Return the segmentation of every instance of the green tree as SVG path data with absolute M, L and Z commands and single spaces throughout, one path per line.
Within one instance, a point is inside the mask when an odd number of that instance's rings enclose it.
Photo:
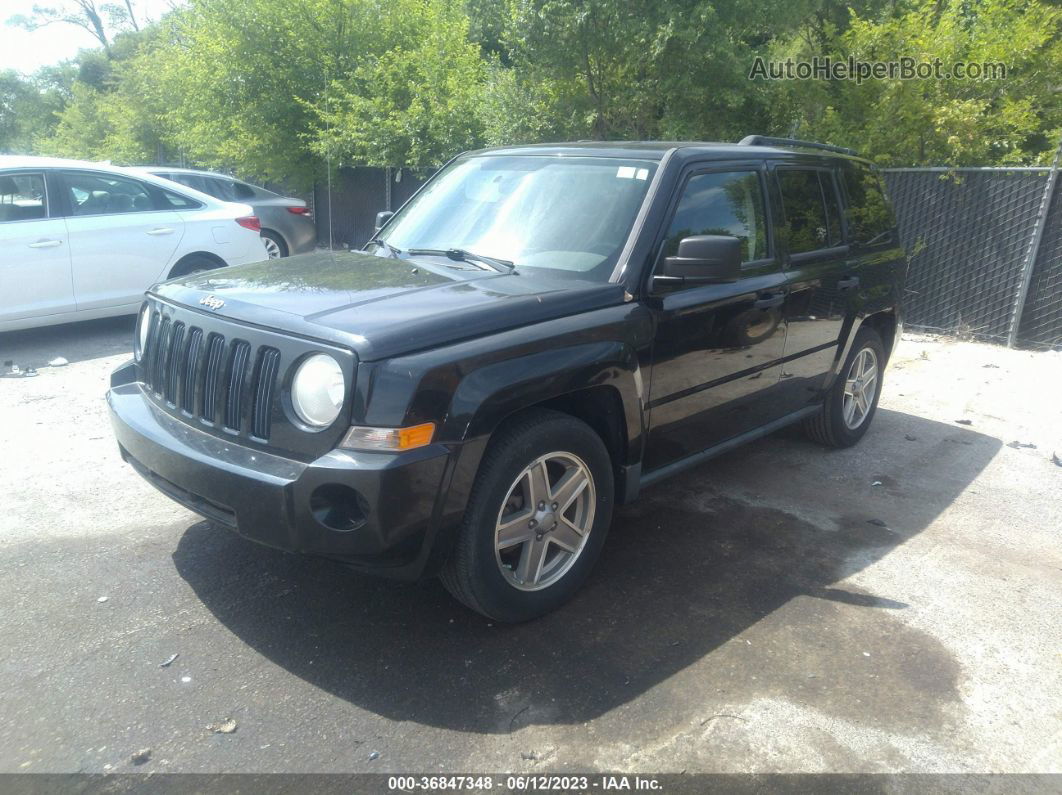
M 512 21 L 508 37 L 514 71 L 493 70 L 488 99 L 484 105 L 487 128 L 495 141 L 544 137 L 579 138 L 728 138 L 759 125 L 766 112 L 746 77 L 754 52 L 775 37 L 795 30 L 815 0 L 750 2 L 693 0 L 514 0 Z
M 927 63 L 939 58 L 945 71 L 957 62 L 1005 64 L 1006 79 L 900 79 L 868 80 L 859 85 L 852 81 L 794 81 L 771 84 L 772 129 L 850 146 L 887 165 L 1000 165 L 1049 161 L 1062 131 L 1062 102 L 1059 98 L 1059 76 L 1062 72 L 1062 9 L 1033 0 L 907 0 L 878 19 L 853 14 L 847 30 L 827 36 L 827 54 L 866 61 L 895 60 L 903 55 Z M 803 60 L 815 51 L 807 40 L 797 38 L 780 47 L 775 54 Z

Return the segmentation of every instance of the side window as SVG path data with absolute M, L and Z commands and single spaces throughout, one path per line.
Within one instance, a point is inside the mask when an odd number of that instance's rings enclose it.
M 190 198 L 164 189 L 162 192 L 167 205 L 175 209 L 194 209 L 202 207 L 202 203 Z
M 204 179 L 196 175 L 181 173 L 175 173 L 170 179 L 193 189 L 213 196 L 215 194 L 211 188 Z
M 43 219 L 47 217 L 47 199 L 43 174 L 33 174 L 20 173 L 16 174 L 0 175 L 0 223 Z
M 743 263 L 768 257 L 764 203 L 758 173 L 753 171 L 701 173 L 690 178 L 685 187 L 668 230 L 664 248 L 665 257 L 677 252 L 679 242 L 686 237 L 698 235 L 731 235 L 741 239 Z
M 808 169 L 778 169 L 776 173 L 782 199 L 789 254 L 796 254 L 829 247 L 830 233 L 819 175 L 820 171 Z
M 868 246 L 890 241 L 893 224 L 892 214 L 876 174 L 867 167 L 846 163 L 844 167 L 844 181 L 848 201 L 847 216 L 850 236 L 854 245 Z
M 841 230 L 840 204 L 833 176 L 830 172 L 820 171 L 819 175 L 821 188 L 825 202 L 828 225 L 828 245 L 833 246 L 839 246 L 843 242 Z
M 64 178 L 69 192 L 72 216 L 120 214 L 155 211 L 156 207 L 151 195 L 143 184 L 135 180 L 110 174 L 82 172 L 64 172 Z
M 244 183 L 238 182 L 233 182 L 232 184 L 234 191 L 235 198 L 239 200 L 246 200 L 255 198 L 256 194 L 254 189 L 250 186 Z
M 207 183 L 206 192 L 215 197 L 224 201 L 233 201 L 236 197 L 232 181 L 215 178 L 204 178 L 204 182 Z

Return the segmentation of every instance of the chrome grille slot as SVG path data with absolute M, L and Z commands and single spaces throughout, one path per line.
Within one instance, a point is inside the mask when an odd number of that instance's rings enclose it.
M 216 421 L 217 395 L 219 379 L 219 373 L 223 354 L 224 340 L 220 335 L 211 334 L 209 338 L 205 366 L 200 417 L 204 420 L 212 423 Z
M 177 322 L 171 326 L 167 367 L 164 382 L 164 393 L 166 401 L 171 405 L 176 405 L 177 399 L 178 379 L 179 371 L 185 359 L 182 347 L 184 341 L 185 327 L 183 323 Z
M 236 341 L 233 345 L 229 360 L 228 375 L 228 386 L 225 405 L 224 418 L 224 427 L 233 430 L 239 431 L 240 427 L 243 391 L 246 369 L 250 354 L 250 345 L 243 341 Z
M 260 351 L 256 377 L 254 381 L 255 389 L 255 394 L 252 419 L 252 434 L 261 439 L 268 439 L 270 431 L 271 413 L 273 402 L 273 395 L 280 362 L 280 352 L 273 348 L 263 347 Z
M 193 414 L 195 409 L 195 390 L 199 368 L 199 362 L 201 350 L 203 333 L 201 329 L 192 326 L 189 332 L 189 341 L 182 372 L 182 381 L 180 399 L 180 405 L 183 411 L 189 414 Z
M 166 361 L 169 350 L 170 319 L 163 317 L 159 325 L 156 338 L 156 342 L 152 357 L 152 375 L 151 379 L 154 391 L 158 397 L 162 395 L 166 369 Z

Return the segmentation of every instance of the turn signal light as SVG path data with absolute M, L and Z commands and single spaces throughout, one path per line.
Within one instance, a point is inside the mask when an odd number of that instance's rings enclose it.
M 340 444 L 340 448 L 369 451 L 400 452 L 425 446 L 431 443 L 434 435 L 435 425 L 430 422 L 404 428 L 376 428 L 360 426 L 354 426 L 349 429 Z

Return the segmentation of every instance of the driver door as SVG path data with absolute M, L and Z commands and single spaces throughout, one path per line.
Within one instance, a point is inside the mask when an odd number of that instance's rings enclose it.
M 685 286 L 652 296 L 648 302 L 656 321 L 649 406 L 650 422 L 645 471 L 655 470 L 776 419 L 769 400 L 779 379 L 785 339 L 784 307 L 786 282 L 770 233 L 770 217 L 763 164 L 754 161 L 699 169 L 687 175 L 678 193 L 658 253 L 657 262 L 676 251 L 681 238 L 696 235 L 732 235 L 742 241 L 742 270 L 734 282 Z

